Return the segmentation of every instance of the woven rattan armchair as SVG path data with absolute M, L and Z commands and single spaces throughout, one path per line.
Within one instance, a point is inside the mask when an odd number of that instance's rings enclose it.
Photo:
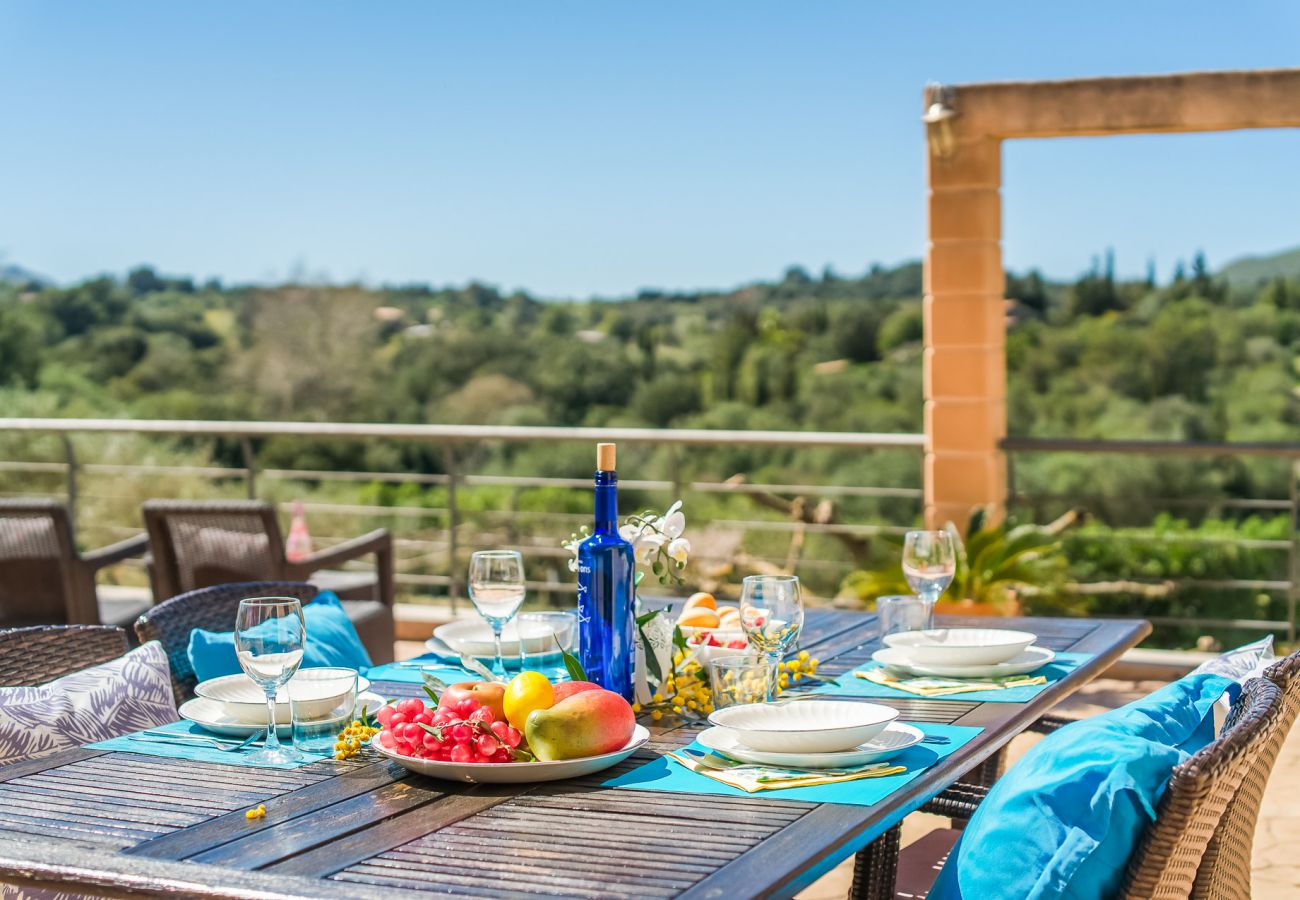
M 54 625 L 0 630 L 0 687 L 33 687 L 85 668 L 107 662 L 124 654 L 128 648 L 127 634 L 122 628 L 94 625 Z
M 159 641 L 167 655 L 177 704 L 193 698 L 197 679 L 187 653 L 191 631 L 195 628 L 224 632 L 233 630 L 240 601 L 253 597 L 280 596 L 296 598 L 305 603 L 320 593 L 317 586 L 302 582 L 263 581 L 231 584 L 202 588 L 179 595 L 155 606 L 137 620 L 135 630 L 141 643 L 151 640 Z
M 1197 873 L 1193 896 L 1209 898 L 1249 896 L 1254 835 L 1265 789 L 1284 742 L 1300 710 L 1300 650 L 1264 670 L 1264 677 L 1281 689 L 1283 705 L 1280 723 L 1272 739 L 1261 746 L 1250 765 L 1240 786 L 1230 801 L 1219 826 L 1210 840 Z
M 78 553 L 68 510 L 61 504 L 51 500 L 0 500 L 0 628 L 47 624 L 128 625 L 148 605 L 148 601 L 102 601 L 97 597 L 96 578 L 99 569 L 144 554 L 147 541 L 143 534 L 85 554 Z
M 326 548 L 299 562 L 286 559 L 282 534 L 274 508 L 270 504 L 247 501 L 205 502 L 149 500 L 142 507 L 151 555 L 150 575 L 156 598 L 173 597 L 205 587 L 251 581 L 309 582 L 337 592 L 374 663 L 393 661 L 395 635 L 393 613 L 394 590 L 392 540 L 384 528 Z M 321 578 L 320 571 L 369 555 L 376 559 L 376 574 L 342 583 Z M 232 628 L 233 613 L 222 629 Z
M 1120 895 L 1127 900 L 1190 898 L 1221 900 L 1250 896 L 1249 859 L 1246 855 L 1244 872 L 1237 853 L 1220 851 L 1212 861 L 1207 854 L 1214 839 L 1228 828 L 1227 810 L 1263 760 L 1269 770 L 1277 755 L 1267 756 L 1268 747 L 1280 746 L 1292 721 L 1282 690 L 1271 679 L 1260 678 L 1248 680 L 1218 738 L 1173 770 L 1153 823 L 1149 825 L 1129 861 Z M 852 898 L 924 898 L 960 831 L 942 828 L 898 853 L 897 829 L 883 835 L 857 855 Z M 967 798 L 942 796 L 923 811 L 969 819 L 987 788 L 966 786 Z M 1253 815 L 1248 826 L 1253 831 Z

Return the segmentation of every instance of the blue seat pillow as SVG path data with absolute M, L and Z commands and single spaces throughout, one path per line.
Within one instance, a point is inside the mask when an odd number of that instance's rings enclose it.
M 361 670 L 371 666 L 371 661 L 337 595 L 332 592 L 322 592 L 303 606 L 306 635 L 302 667 L 340 666 Z M 191 631 L 187 654 L 198 681 L 242 672 L 235 651 L 234 632 L 215 632 L 197 628 Z
M 1240 690 L 1232 679 L 1213 673 L 1194 673 L 1121 708 L 1062 727 L 1034 746 L 995 784 L 966 827 L 929 895 L 932 900 L 971 900 L 1072 898 L 1107 898 L 1117 895 L 1128 860 L 1147 824 L 1152 822 L 1173 768 L 1213 740 L 1213 705 L 1226 689 Z

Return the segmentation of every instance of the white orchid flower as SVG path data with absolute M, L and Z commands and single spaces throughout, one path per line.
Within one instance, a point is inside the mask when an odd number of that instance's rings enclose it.
M 652 532 L 639 535 L 634 543 L 634 552 L 637 561 L 642 564 L 648 564 L 652 562 L 665 541 L 662 535 Z
M 680 537 L 673 540 L 669 543 L 666 551 L 669 557 L 675 562 L 684 566 L 688 560 L 691 547 L 689 541 L 685 538 Z
M 661 529 L 663 534 L 670 540 L 681 538 L 686 526 L 686 522 L 684 514 L 679 510 L 674 510 L 663 518 Z
M 631 524 L 625 524 L 619 527 L 619 534 L 622 539 L 630 543 L 635 543 L 640 530 L 635 526 Z
M 568 560 L 568 565 L 569 571 L 577 573 L 578 569 L 578 560 L 576 555 Z

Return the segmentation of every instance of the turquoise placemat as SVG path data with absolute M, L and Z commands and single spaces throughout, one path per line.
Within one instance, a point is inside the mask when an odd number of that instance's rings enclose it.
M 294 769 L 310 763 L 322 761 L 323 757 L 307 757 L 298 762 L 280 763 L 267 765 L 250 761 L 249 757 L 257 748 L 252 747 L 236 752 L 227 752 L 198 744 L 192 746 L 160 741 L 151 741 L 140 732 L 135 732 L 145 739 L 135 739 L 127 735 L 85 745 L 86 749 L 134 753 L 224 765 L 284 769 Z M 214 735 L 192 722 L 182 721 L 147 730 L 225 738 L 225 736 Z M 282 743 L 289 744 L 288 738 L 282 738 Z
M 445 658 L 428 654 L 405 661 L 423 663 L 425 668 L 437 677 L 448 684 L 465 681 L 479 681 L 482 677 L 460 667 L 446 662 Z M 405 666 L 394 663 L 390 663 L 372 667 L 363 674 L 372 681 L 383 681 L 418 684 L 423 682 L 422 669 L 414 666 Z M 550 665 L 534 668 L 530 664 L 530 669 L 542 672 L 553 682 L 564 680 L 568 680 L 567 670 L 562 665 L 556 666 Z M 512 674 L 520 670 L 507 668 L 507 675 Z
M 668 792 L 793 800 L 809 802 L 867 806 L 875 804 L 916 777 L 923 771 L 968 742 L 984 729 L 974 727 L 910 722 L 928 735 L 945 736 L 951 739 L 949 744 L 919 744 L 901 753 L 891 761 L 907 767 L 907 771 L 894 775 L 831 784 L 748 793 L 691 771 L 666 757 L 662 757 L 606 781 L 603 786 Z M 691 749 L 710 752 L 697 743 L 691 743 Z
M 423 682 L 422 669 L 411 666 L 402 666 L 395 663 L 390 663 L 372 667 L 363 674 L 372 681 L 383 681 L 418 684 Z M 435 676 L 448 684 L 470 680 L 480 680 L 480 676 L 471 673 L 459 667 L 449 665 L 436 657 L 426 656 L 406 661 L 425 663 L 425 668 Z
M 837 684 L 820 687 L 814 691 L 819 694 L 870 698 L 958 700 L 973 702 L 995 702 L 1024 703 L 1092 658 L 1092 654 L 1060 652 L 1052 663 L 1030 674 L 1046 676 L 1047 680 L 1045 684 L 961 693 L 929 698 L 883 685 L 854 676 L 853 671 L 868 671 L 881 668 L 880 664 L 873 662 L 837 677 Z

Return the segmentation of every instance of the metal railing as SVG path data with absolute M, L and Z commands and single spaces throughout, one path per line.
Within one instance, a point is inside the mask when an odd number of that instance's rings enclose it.
M 1178 589 L 1193 587 L 1208 589 L 1248 590 L 1285 597 L 1286 619 L 1230 619 L 1180 616 L 1176 617 L 1146 616 L 1154 624 L 1192 626 L 1226 626 L 1255 630 L 1282 630 L 1293 643 L 1297 634 L 1297 611 L 1300 601 L 1300 444 L 1284 442 L 1194 442 L 1132 439 L 1108 440 L 1026 437 L 1004 437 L 1000 446 L 1008 455 L 1008 508 L 1043 501 L 1066 502 L 1087 508 L 1090 500 L 1105 501 L 1113 498 L 1078 496 L 1063 497 L 1017 491 L 1015 454 L 1068 453 L 1072 454 L 1192 458 L 1206 460 L 1243 457 L 1276 459 L 1286 464 L 1287 498 L 1161 497 L 1144 498 L 1147 503 L 1171 508 L 1264 511 L 1287 515 L 1287 538 L 1279 540 L 1182 534 L 1173 535 L 1147 534 L 1142 537 L 1153 542 L 1176 543 L 1230 544 L 1240 548 L 1286 552 L 1286 577 L 1277 579 L 1249 579 L 1175 578 L 1163 580 Z M 1131 534 L 1097 535 L 1098 540 L 1131 540 Z
M 506 530 L 522 543 L 518 521 L 533 519 L 553 528 L 542 542 L 527 547 L 531 556 L 554 560 L 557 572 L 567 554 L 558 543 L 591 515 L 519 510 L 517 492 L 535 487 L 590 491 L 591 479 L 466 473 L 458 449 L 475 444 L 615 441 L 624 444 L 663 447 L 753 447 L 887 450 L 917 453 L 917 483 L 924 435 L 691 429 L 598 428 L 450 425 L 404 425 L 352 423 L 0 418 L 0 433 L 45 434 L 60 439 L 62 460 L 0 460 L 0 476 L 7 472 L 62 476 L 63 490 L 74 518 L 83 500 L 112 498 L 88 496 L 82 483 L 90 476 L 129 478 L 173 475 L 215 482 L 242 481 L 244 495 L 253 499 L 266 495 L 268 482 L 372 483 L 411 484 L 444 489 L 446 506 L 381 506 L 361 503 L 305 502 L 307 512 L 445 522 L 442 539 L 397 538 L 398 562 L 397 583 L 409 589 L 445 589 L 454 604 L 462 596 L 463 580 L 457 563 L 463 546 L 486 544 L 492 536 L 467 531 L 463 493 L 476 488 L 511 488 L 510 503 L 498 512 L 512 523 Z M 417 442 L 441 447 L 442 472 L 372 471 L 263 468 L 259 465 L 256 440 L 277 437 L 334 440 Z M 207 438 L 238 441 L 241 466 L 141 464 L 84 461 L 74 442 L 75 435 L 125 434 L 166 438 Z M 922 491 L 917 487 L 715 481 L 687 479 L 675 459 L 670 479 L 621 479 L 621 489 L 672 494 L 794 495 L 816 498 L 873 498 L 911 503 L 919 516 Z M 891 523 L 818 523 L 755 517 L 711 520 L 710 526 L 759 532 L 862 536 L 903 532 L 905 526 Z M 811 571 L 849 570 L 842 561 L 800 556 L 799 567 Z M 530 586 L 547 593 L 573 593 L 572 580 L 551 577 Z M 436 555 L 445 561 L 436 572 L 414 571 L 407 563 Z

